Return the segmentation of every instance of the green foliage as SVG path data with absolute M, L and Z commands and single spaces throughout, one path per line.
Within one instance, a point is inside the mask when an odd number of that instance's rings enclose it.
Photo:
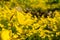
M 11 27 L 12 33 L 16 33 L 17 32 L 15 27 Z

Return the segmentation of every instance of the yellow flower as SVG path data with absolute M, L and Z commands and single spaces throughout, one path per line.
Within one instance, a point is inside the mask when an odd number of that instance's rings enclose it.
M 0 24 L 0 27 L 4 27 L 4 25 Z
M 17 12 L 17 18 L 20 24 L 24 24 L 25 20 L 25 15 L 24 17 L 23 13 L 19 12 Z
M 2 30 L 1 35 L 2 40 L 10 40 L 11 34 L 10 36 L 11 31 L 9 30 Z
M 41 31 L 40 33 L 40 37 L 42 37 L 46 36 L 44 32 Z
M 11 10 L 5 5 L 6 10 L 9 10 L 7 12 L 11 13 Z
M 15 34 L 14 33 L 13 38 L 17 38 L 18 36 L 19 35 Z
M 56 32 L 56 36 L 60 35 L 60 32 Z
M 25 24 L 29 25 L 33 24 L 34 21 L 30 19 L 26 19 L 28 20 L 25 20 L 24 24 L 27 25 Z
M 22 28 L 17 26 L 18 25 L 15 25 L 16 29 L 19 33 L 22 33 Z

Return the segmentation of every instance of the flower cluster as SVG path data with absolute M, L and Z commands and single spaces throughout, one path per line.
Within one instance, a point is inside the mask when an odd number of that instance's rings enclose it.
M 46 18 L 43 17 L 43 16 L 39 18 L 38 19 L 35 15 L 33 18 L 31 13 L 27 13 L 27 14 L 22 11 L 22 12 L 16 10 L 15 8 L 11 9 L 9 9 L 6 5 L 4 8 L 0 8 L 0 40 L 58 40 L 60 36 L 60 12 L 58 11 L 56 11 L 52 14 L 54 14 L 54 18 L 52 18 L 49 16 Z

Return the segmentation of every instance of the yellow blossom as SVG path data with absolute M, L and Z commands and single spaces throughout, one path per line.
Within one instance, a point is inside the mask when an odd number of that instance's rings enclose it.
M 11 34 L 10 36 L 11 31 L 9 30 L 2 30 L 1 35 L 2 40 L 10 40 Z

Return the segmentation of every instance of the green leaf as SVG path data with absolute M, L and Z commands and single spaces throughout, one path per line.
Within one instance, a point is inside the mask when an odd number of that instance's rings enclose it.
M 12 33 L 16 33 L 17 32 L 15 27 L 11 27 Z

